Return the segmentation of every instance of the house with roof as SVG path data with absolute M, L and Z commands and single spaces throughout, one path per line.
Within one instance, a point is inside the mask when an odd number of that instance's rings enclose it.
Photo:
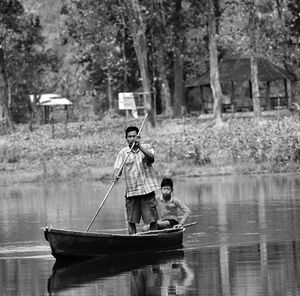
M 58 94 L 48 93 L 50 94 L 31 95 L 29 96 L 32 104 L 35 104 L 40 111 L 41 117 L 40 115 L 41 119 L 40 121 L 44 123 L 49 123 L 51 120 L 51 118 L 55 119 L 58 121 L 67 121 L 68 117 L 68 107 L 72 105 L 72 102 L 66 98 Z
M 240 112 L 241 111 L 253 111 L 253 106 L 251 80 L 251 73 L 250 58 L 244 58 L 239 57 L 235 58 L 227 58 L 221 61 L 219 65 L 219 76 L 222 89 L 225 99 L 222 105 L 224 113 L 228 110 Z M 292 108 L 293 100 L 293 96 L 292 92 L 293 82 L 297 81 L 297 76 L 292 72 L 276 65 L 268 60 L 263 58 L 258 58 L 257 62 L 258 66 L 258 76 L 260 96 L 260 103 L 262 110 L 271 110 L 279 108 Z M 207 71 L 194 81 L 186 86 L 187 92 L 187 102 L 188 108 L 200 111 L 203 113 L 211 113 L 213 106 L 213 100 L 210 88 L 210 72 Z

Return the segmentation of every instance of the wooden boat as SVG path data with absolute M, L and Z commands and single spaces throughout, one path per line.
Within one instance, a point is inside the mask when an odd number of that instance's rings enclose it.
M 145 252 L 169 249 L 174 249 L 182 247 L 183 234 L 184 228 L 159 230 L 155 231 L 150 231 L 133 235 L 104 233 L 88 232 L 75 231 L 69 230 L 57 229 L 50 227 L 43 227 L 44 234 L 47 241 L 49 242 L 53 256 L 58 259 L 63 258 L 78 257 L 76 258 L 84 257 L 88 258 L 106 256 L 116 254 L 130 253 Z

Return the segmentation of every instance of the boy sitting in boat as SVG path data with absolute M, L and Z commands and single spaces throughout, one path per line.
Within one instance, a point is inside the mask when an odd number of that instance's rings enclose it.
M 168 178 L 164 178 L 161 183 L 161 188 L 162 194 L 157 200 L 157 208 L 160 219 L 161 220 L 157 221 L 158 229 L 173 228 L 178 228 L 182 227 L 188 218 L 191 212 L 189 208 L 180 200 L 172 196 L 173 188 L 173 183 L 172 179 Z M 149 225 L 143 226 L 143 231 L 149 231 Z M 180 215 L 182 212 L 184 216 L 180 217 Z

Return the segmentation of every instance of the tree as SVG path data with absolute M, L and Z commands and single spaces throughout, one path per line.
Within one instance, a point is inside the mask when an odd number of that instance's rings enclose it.
M 260 100 L 259 95 L 258 73 L 257 58 L 257 30 L 256 26 L 258 21 L 256 1 L 255 0 L 251 0 L 249 4 L 249 22 L 248 33 L 250 37 L 250 55 L 251 77 L 251 86 L 252 90 L 253 104 L 254 118 L 259 120 L 261 116 Z
M 79 63 L 82 56 L 88 56 L 83 62 L 89 64 L 88 70 L 91 78 L 91 83 L 95 85 L 94 77 L 98 77 L 97 85 L 103 85 L 107 79 L 100 80 L 107 68 L 101 60 L 107 60 L 115 47 L 120 47 L 120 55 L 112 54 L 115 60 L 109 68 L 112 77 L 121 87 L 119 74 L 123 72 L 123 78 L 125 89 L 132 90 L 138 83 L 137 78 L 141 77 L 143 90 L 144 93 L 151 93 L 154 85 L 159 89 L 159 93 L 162 100 L 161 104 L 166 114 L 171 115 L 171 88 L 173 92 L 174 115 L 181 116 L 184 103 L 184 93 L 185 63 L 184 55 L 185 51 L 186 29 L 189 23 L 196 23 L 185 15 L 194 16 L 198 14 L 192 10 L 189 1 L 185 0 L 168 1 L 162 0 L 150 1 L 146 0 L 140 1 L 135 0 L 129 1 L 105 1 L 97 2 L 90 0 L 81 1 L 75 0 L 65 0 L 64 10 L 67 14 L 66 39 L 68 43 L 72 40 L 76 43 L 75 52 Z M 153 112 L 149 95 L 147 101 L 150 117 L 154 123 Z M 111 44 L 111 49 L 104 54 L 103 49 L 103 43 Z M 112 84 L 112 88 L 118 89 L 117 85 Z M 134 47 L 135 57 L 131 54 Z M 135 71 L 137 63 L 139 71 Z M 99 46 L 102 39 L 102 47 Z M 190 52 L 190 58 L 194 55 Z M 100 59 L 94 59 L 96 55 Z M 97 47 L 97 53 L 94 52 Z
M 146 1 L 148 12 L 146 19 L 148 36 L 147 35 L 148 43 L 150 45 L 149 56 L 150 64 L 152 71 L 152 79 L 154 88 L 159 90 L 160 95 L 162 112 L 165 116 L 169 117 L 173 114 L 170 83 L 169 79 L 170 73 L 170 61 L 169 54 L 172 50 L 170 31 L 170 23 L 168 19 L 170 9 L 165 1 Z
M 155 125 L 155 121 L 153 111 L 151 104 L 151 93 L 150 78 L 149 71 L 148 62 L 147 41 L 145 33 L 145 25 L 140 5 L 138 0 L 132 0 L 128 1 L 125 1 L 124 4 L 127 10 L 128 15 L 130 15 L 129 19 L 130 29 L 137 58 L 139 66 L 140 73 L 142 81 L 143 91 L 145 97 L 146 105 L 147 110 L 149 114 L 149 119 L 153 127 Z
M 116 91 L 130 91 L 135 90 L 138 80 L 136 67 L 138 63 L 133 53 L 133 43 L 129 33 L 128 18 L 128 14 L 121 0 L 109 1 L 100 1 L 86 0 L 82 1 L 74 0 L 64 0 L 62 11 L 64 18 L 65 28 L 62 35 L 63 41 L 67 49 L 68 54 L 65 59 L 65 63 L 62 71 L 65 73 L 70 72 L 74 65 L 77 72 L 73 79 L 82 81 L 81 86 L 80 95 L 77 95 L 78 99 L 74 105 L 79 107 L 81 98 L 86 101 L 88 94 L 94 94 L 94 104 L 98 106 L 97 110 L 103 112 L 112 107 L 114 101 L 109 99 L 117 98 Z M 76 89 L 70 89 L 69 92 L 76 93 Z M 76 88 L 76 82 L 69 85 Z
M 23 13 L 23 7 L 19 1 L 12 1 L 6 0 L 1 2 L 0 9 L 0 73 L 0 99 L 1 103 L 2 111 L 1 117 L 7 121 L 8 128 L 12 128 L 12 123 L 9 108 L 10 101 L 9 96 L 9 85 L 10 85 L 7 67 L 6 58 L 6 52 L 10 47 L 12 43 L 15 43 L 17 37 L 20 33 L 20 25 L 18 19 Z
M 12 128 L 12 120 L 11 113 L 17 122 L 19 113 L 21 117 L 27 110 L 23 108 L 23 113 L 18 111 L 22 101 L 27 101 L 26 106 L 30 106 L 29 99 L 29 94 L 34 91 L 36 87 L 41 88 L 41 83 L 42 78 L 47 71 L 54 71 L 54 65 L 57 65 L 57 60 L 51 50 L 47 51 L 43 47 L 44 40 L 41 33 L 42 28 L 38 17 L 31 14 L 26 14 L 19 0 L 3 0 L 0 5 L 0 73 L 1 97 L 2 117 L 8 122 L 8 128 Z
M 174 108 L 173 112 L 175 117 L 180 117 L 183 115 L 184 97 L 185 93 L 184 92 L 184 81 L 183 56 L 185 32 L 184 20 L 181 12 L 182 8 L 182 0 L 175 0 L 174 17 L 173 15 L 174 23 L 174 81 Z
M 223 121 L 222 116 L 222 99 L 223 95 L 222 92 L 219 78 L 218 57 L 217 47 L 216 40 L 216 28 L 215 11 L 215 7 L 214 0 L 208 0 L 208 25 L 209 43 L 210 65 L 210 83 L 213 96 L 214 100 L 213 114 L 217 125 L 221 125 Z
M 288 35 L 287 33 L 285 34 L 287 46 L 286 47 L 290 50 L 287 54 L 288 58 L 289 56 L 289 61 L 296 66 L 299 66 L 300 54 L 300 45 L 299 47 L 300 41 L 300 2 L 296 0 L 288 0 L 287 3 L 287 8 L 289 9 L 281 9 L 286 13 L 282 13 L 282 18 L 286 19 L 285 20 L 286 27 L 288 28 Z

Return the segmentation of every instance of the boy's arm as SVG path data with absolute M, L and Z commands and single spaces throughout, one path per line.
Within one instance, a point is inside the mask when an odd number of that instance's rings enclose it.
M 158 216 L 158 220 L 162 220 L 162 216 L 160 204 L 159 199 L 159 197 L 157 197 L 156 200 L 156 208 Z
M 191 213 L 191 211 L 182 201 L 178 200 L 177 201 L 178 206 L 183 213 L 183 215 L 177 227 L 181 227 L 186 221 L 190 215 Z

